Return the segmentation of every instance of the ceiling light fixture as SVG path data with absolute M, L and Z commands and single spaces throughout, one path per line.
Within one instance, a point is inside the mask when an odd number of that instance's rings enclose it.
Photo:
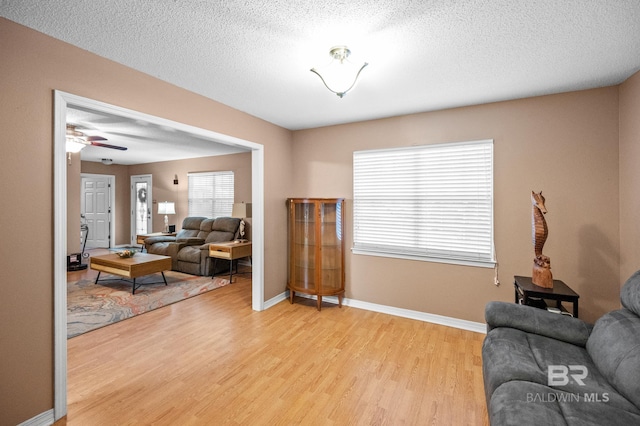
M 314 67 L 310 71 L 318 75 L 327 89 L 334 93 L 341 98 L 354 87 L 361 72 L 368 64 L 367 62 L 360 66 L 354 64 L 347 59 L 352 52 L 345 46 L 336 46 L 331 48 L 329 54 L 333 59 L 329 64 L 321 70 L 324 76 Z
M 75 139 L 77 138 L 67 136 L 66 139 L 66 152 L 69 153 L 76 153 L 81 151 L 86 145 L 81 142 L 81 141 Z
M 101 160 L 102 164 L 106 165 L 110 165 L 113 164 L 113 160 L 111 159 L 106 158 L 102 158 Z

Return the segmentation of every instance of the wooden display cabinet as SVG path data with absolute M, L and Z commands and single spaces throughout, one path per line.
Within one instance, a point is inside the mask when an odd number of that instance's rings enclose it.
M 322 296 L 337 296 L 341 308 L 345 289 L 345 275 L 344 210 L 344 199 L 291 198 L 287 200 L 289 216 L 288 220 L 289 258 L 288 288 L 290 292 L 290 302 L 292 303 L 296 292 L 317 296 L 317 309 L 321 310 Z

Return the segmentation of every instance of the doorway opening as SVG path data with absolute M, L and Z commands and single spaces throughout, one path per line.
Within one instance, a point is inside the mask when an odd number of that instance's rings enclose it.
M 151 200 L 153 200 L 153 179 L 152 175 L 135 175 L 130 177 L 131 189 L 131 216 L 130 220 L 131 226 L 129 242 L 132 244 L 136 242 L 136 235 L 152 233 L 153 227 L 153 217 L 151 209 Z
M 214 143 L 242 147 L 251 152 L 253 219 L 252 252 L 252 310 L 261 311 L 264 307 L 264 146 L 260 144 L 162 118 L 116 106 L 56 90 L 54 94 L 54 417 L 56 421 L 67 414 L 67 323 L 66 272 L 67 234 L 67 166 L 65 145 L 67 108 L 71 107 L 84 108 L 127 117 L 181 131 L 191 133 Z
M 81 173 L 81 180 L 80 208 L 81 222 L 81 226 L 84 225 L 87 231 L 82 244 L 82 249 L 101 248 L 109 248 L 114 246 L 113 236 L 114 236 L 112 213 L 115 206 L 115 176 L 111 175 L 104 175 Z

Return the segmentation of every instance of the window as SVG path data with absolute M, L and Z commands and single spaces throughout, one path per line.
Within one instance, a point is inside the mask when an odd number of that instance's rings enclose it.
M 429 145 L 404 148 L 354 152 L 354 253 L 407 258 L 493 267 L 495 263 L 493 244 L 493 140 Z
M 234 199 L 234 173 L 232 171 L 188 173 L 188 216 L 198 216 L 211 218 L 231 216 Z

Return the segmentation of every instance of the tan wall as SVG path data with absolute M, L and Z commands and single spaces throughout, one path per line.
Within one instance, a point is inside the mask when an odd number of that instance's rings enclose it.
M 580 308 L 581 317 L 591 321 L 618 305 L 619 286 L 618 171 L 618 88 L 606 88 L 456 109 L 294 132 L 295 197 L 344 197 L 348 198 L 346 232 L 347 246 L 352 246 L 352 153 L 359 150 L 494 138 L 495 184 L 495 237 L 501 287 L 493 284 L 494 271 L 490 269 L 347 254 L 347 297 L 364 301 L 480 322 L 484 321 L 484 305 L 491 300 L 513 301 L 513 275 L 531 275 L 533 252 L 531 237 L 531 190 L 542 190 L 547 199 L 549 236 L 543 251 L 551 258 L 554 277 L 562 280 L 581 295 Z
M 130 177 L 134 175 L 151 174 L 153 182 L 153 232 L 163 231 L 164 223 L 164 215 L 157 214 L 157 202 L 171 201 L 176 203 L 176 215 L 169 215 L 169 224 L 175 224 L 177 230 L 187 214 L 188 196 L 187 173 L 199 171 L 216 171 L 229 170 L 234 172 L 235 191 L 235 202 L 251 202 L 252 191 L 251 184 L 251 153 L 241 153 L 229 155 L 144 164 L 127 166 L 123 165 L 106 165 L 96 162 L 82 162 L 81 173 L 116 175 L 116 210 L 114 217 L 116 224 L 116 231 L 115 245 L 130 245 Z M 71 197 L 68 193 L 68 227 L 72 227 L 72 220 L 78 215 L 70 212 L 79 212 L 80 206 L 79 196 L 74 205 L 70 201 Z M 68 191 L 72 191 L 71 186 L 73 177 L 68 177 Z M 173 185 L 174 175 L 178 176 L 178 185 Z M 68 234 L 72 234 L 75 239 L 77 234 L 68 230 Z M 79 181 L 79 172 L 75 179 Z M 245 221 L 250 224 L 251 219 Z
M 0 169 L 7 180 L 0 188 L 0 199 L 4 200 L 0 215 L 4 242 L 0 256 L 0 394 L 0 424 L 17 424 L 53 408 L 53 254 L 53 89 L 59 90 L 259 143 L 265 145 L 265 295 L 267 299 L 283 291 L 286 283 L 286 216 L 285 201 L 291 179 L 291 132 L 246 114 L 54 39 L 0 17 L 0 119 L 2 154 L 0 158 Z
M 621 285 L 634 272 L 640 269 L 640 71 L 620 85 L 620 237 L 621 262 L 620 267 Z

